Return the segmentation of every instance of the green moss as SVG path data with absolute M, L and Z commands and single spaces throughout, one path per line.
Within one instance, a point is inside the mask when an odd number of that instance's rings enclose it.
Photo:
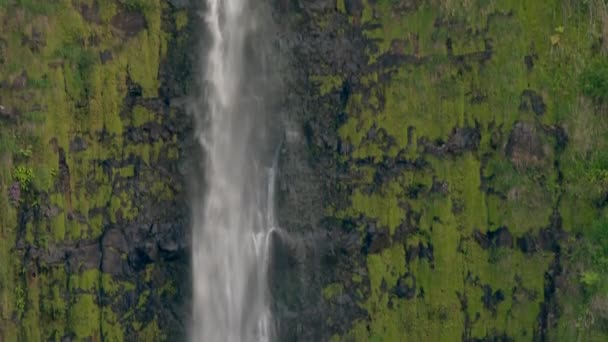
M 342 295 L 344 288 L 342 284 L 338 283 L 332 283 L 324 288 L 323 291 L 323 297 L 327 300 L 333 299 L 338 296 Z
M 534 334 L 545 282 L 544 276 L 555 256 L 547 251 L 524 256 L 516 246 L 482 249 L 472 236 L 475 231 L 494 231 L 499 227 L 507 227 L 514 240 L 525 234 L 535 234 L 549 226 L 554 209 L 560 209 L 565 230 L 579 229 L 586 234 L 598 211 L 592 204 L 604 191 L 605 165 L 602 157 L 590 151 L 604 151 L 607 128 L 593 114 L 593 106 L 578 94 L 580 83 L 578 75 L 589 58 L 593 39 L 588 33 L 596 30 L 586 11 L 554 1 L 539 3 L 512 0 L 500 2 L 468 1 L 445 1 L 440 4 L 423 3 L 408 8 L 391 1 L 365 1 L 359 22 L 365 36 L 374 40 L 366 46 L 369 65 L 356 79 L 345 110 L 348 120 L 337 129 L 340 139 L 353 145 L 351 154 L 336 156 L 348 177 L 341 178 L 339 187 L 349 189 L 350 206 L 336 211 L 333 202 L 325 209 L 330 216 L 375 222 L 393 232 L 404 223 L 412 232 L 397 240 L 394 236 L 380 252 L 366 257 L 370 291 L 359 304 L 367 310 L 368 318 L 354 322 L 351 331 L 342 337 L 347 340 L 450 340 L 464 337 L 464 320 L 468 315 L 471 338 L 482 339 L 491 334 L 506 334 L 516 340 L 529 339 Z M 535 167 L 524 169 L 515 167 L 506 152 L 510 131 L 517 120 L 539 127 L 565 126 L 570 139 L 565 150 L 558 150 L 555 136 L 538 129 L 545 159 Z M 445 150 L 456 128 L 473 127 L 480 133 L 480 141 L 472 150 L 455 153 Z M 398 298 L 393 290 L 398 278 L 406 273 L 416 279 L 416 297 L 409 299 Z M 397 156 L 426 162 L 424 168 L 397 172 L 381 172 Z M 528 89 L 541 96 L 546 109 L 542 116 L 522 107 L 522 92 Z M 417 248 L 420 244 L 433 246 L 433 260 L 419 259 L 404 264 L 405 248 Z M 503 293 L 505 298 L 492 309 L 483 304 L 484 285 Z M 398 65 L 378 64 L 379 57 L 386 53 L 409 56 L 408 61 Z M 331 89 L 330 82 L 311 79 L 322 95 Z M 434 181 L 445 181 L 445 191 L 432 193 Z M 445 149 L 434 155 L 428 152 L 428 144 Z M 361 279 L 354 267 L 351 276 L 355 284 Z M 467 310 L 462 309 L 461 298 L 467 299 Z M 559 43 L 551 43 L 553 35 L 559 35 Z M 451 41 L 449 55 L 446 42 Z
M 175 12 L 174 16 L 175 24 L 177 30 L 181 30 L 188 25 L 188 14 L 186 11 L 182 10 L 183 11 L 179 11 Z
M 158 73 L 158 66 L 166 48 L 166 38 L 161 28 L 161 11 L 160 0 L 155 0 L 147 3 L 146 8 L 144 12 L 146 17 L 147 29 L 141 32 L 133 39 L 129 43 L 127 48 L 130 52 L 127 56 L 127 68 L 129 75 L 134 81 L 142 86 L 144 96 L 149 97 L 157 97 L 159 84 Z
M 127 325 L 134 319 L 121 312 L 113 312 L 110 305 L 100 306 L 98 295 L 103 291 L 105 301 L 114 301 L 116 297 L 135 290 L 135 283 L 115 280 L 97 270 L 84 270 L 68 276 L 63 268 L 47 265 L 40 261 L 33 277 L 30 271 L 16 272 L 25 260 L 22 249 L 15 249 L 16 236 L 42 253 L 48 248 L 57 249 L 77 245 L 79 240 L 93 241 L 101 236 L 109 218 L 115 220 L 117 209 L 123 210 L 123 218 L 130 220 L 138 214 L 132 189 L 119 191 L 123 186 L 121 178 L 135 177 L 135 166 L 104 168 L 103 163 L 121 163 L 132 156 L 153 163 L 164 150 L 175 156 L 176 152 L 167 147 L 169 142 L 160 141 L 152 146 L 131 144 L 123 139 L 125 127 L 132 125 L 131 117 L 142 122 L 163 119 L 154 113 L 147 113 L 148 120 L 136 109 L 132 114 L 125 106 L 128 78 L 142 86 L 145 97 L 156 97 L 159 84 L 158 74 L 161 60 L 166 54 L 168 34 L 163 31 L 161 20 L 170 20 L 169 7 L 158 1 L 95 1 L 99 8 L 100 23 L 86 21 L 81 13 L 81 4 L 93 5 L 93 0 L 56 0 L 43 4 L 28 0 L 18 0 L 5 7 L 6 3 L 0 3 L 0 21 L 4 24 L 0 36 L 0 79 L 12 82 L 26 70 L 27 78 L 24 89 L 0 88 L 1 104 L 7 108 L 17 108 L 22 113 L 17 123 L 7 122 L 0 130 L 0 192 L 6 195 L 15 180 L 22 184 L 23 210 L 36 210 L 17 231 L 18 205 L 10 203 L 5 195 L 0 197 L 0 256 L 5 262 L 0 263 L 0 340 L 54 340 L 71 334 L 79 341 L 88 338 L 120 341 L 126 339 Z M 124 11 L 124 6 L 145 15 L 146 28 L 135 37 L 127 38 L 117 32 L 111 21 L 118 11 Z M 15 283 L 23 287 L 25 305 L 16 309 Z M 74 150 L 70 147 L 77 136 L 87 142 L 84 150 Z M 168 198 L 173 194 L 168 187 L 157 185 L 160 198 Z M 102 64 L 99 55 L 105 51 L 110 51 L 113 57 Z M 150 171 L 144 175 L 145 182 L 152 183 L 158 175 Z M 59 151 L 65 155 L 65 164 L 59 165 Z M 178 13 L 179 25 L 187 25 Z M 47 209 L 53 216 L 42 218 Z M 35 46 L 38 36 L 44 43 Z
M 110 307 L 102 307 L 102 314 L 101 327 L 103 339 L 105 341 L 125 341 L 124 332 L 125 329 L 122 325 L 116 314 L 112 310 Z
M 346 13 L 345 1 L 343 0 L 337 0 L 336 3 L 336 8 L 339 12 L 344 13 Z
M 139 106 L 135 106 L 133 109 L 133 120 L 132 122 L 133 126 L 140 126 L 148 122 L 153 120 L 155 118 L 155 114 L 151 112 L 147 109 L 145 107 Z
M 325 95 L 337 90 L 338 90 L 342 87 L 343 79 L 341 76 L 311 76 L 311 80 L 319 85 L 320 95 Z
M 138 332 L 138 335 L 142 340 L 154 342 L 158 341 L 162 341 L 166 340 L 166 336 L 160 329 L 156 320 L 156 319 L 151 322 L 147 324 L 141 329 L 138 325 L 134 325 L 135 330 Z
M 77 297 L 75 303 L 70 307 L 68 319 L 70 323 L 70 329 L 75 335 L 77 339 L 84 339 L 90 337 L 94 338 L 100 335 L 100 331 L 101 311 L 97 303 L 95 295 L 89 294 L 82 294 Z
M 148 290 L 147 290 L 140 294 L 138 302 L 137 307 L 138 310 L 142 309 L 146 304 L 148 300 L 150 295 L 150 291 Z

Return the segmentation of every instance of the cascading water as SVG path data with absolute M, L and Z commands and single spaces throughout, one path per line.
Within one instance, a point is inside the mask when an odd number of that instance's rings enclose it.
M 194 295 L 191 340 L 217 342 L 270 341 L 272 333 L 271 315 L 268 302 L 267 273 L 271 233 L 274 229 L 273 199 L 276 158 L 269 158 L 267 151 L 272 149 L 268 126 L 269 118 L 268 83 L 272 84 L 264 47 L 255 40 L 261 38 L 260 25 L 256 21 L 256 8 L 246 0 L 207 0 L 205 22 L 210 33 L 211 45 L 206 46 L 207 57 L 204 69 L 204 99 L 195 110 L 199 127 L 198 138 L 205 152 L 205 194 L 193 200 L 193 281 Z M 274 159 L 270 166 L 267 159 Z

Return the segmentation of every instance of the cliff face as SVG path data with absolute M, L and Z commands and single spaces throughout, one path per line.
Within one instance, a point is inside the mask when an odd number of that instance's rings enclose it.
M 604 340 L 607 331 L 606 290 L 606 148 L 605 99 L 607 8 L 603 1 L 448 1 L 330 0 L 307 2 L 278 1 L 280 20 L 290 33 L 283 40 L 291 61 L 290 96 L 287 100 L 291 126 L 281 156 L 280 202 L 281 226 L 289 235 L 276 243 L 272 287 L 281 340 L 435 341 L 452 340 Z
M 607 136 L 608 65 L 605 61 L 608 15 L 604 1 L 564 1 L 336 0 L 295 1 L 277 0 L 278 46 L 285 62 L 287 130 L 281 151 L 278 202 L 282 234 L 276 238 L 270 284 L 280 340 L 467 340 L 604 340 L 608 331 L 607 264 Z M 189 232 L 185 185 L 192 124 L 182 105 L 192 83 L 193 15 L 188 1 L 134 0 L 0 0 L 0 283 L 0 340 L 177 340 L 185 335 L 190 291 L 187 277 Z
M 135 336 L 147 341 L 174 339 L 185 332 L 184 292 L 189 294 L 187 276 L 188 214 L 184 196 L 183 172 L 180 166 L 191 124 L 177 100 L 185 95 L 189 84 L 191 40 L 188 13 L 179 1 L 141 0 L 96 1 L 92 0 L 17 1 L 3 0 L 0 4 L 0 263 L 0 341 L 80 340 L 134 340 Z

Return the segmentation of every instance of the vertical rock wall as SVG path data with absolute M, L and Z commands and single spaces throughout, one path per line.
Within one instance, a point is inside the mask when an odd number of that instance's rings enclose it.
M 281 340 L 436 341 L 603 340 L 606 334 L 605 275 L 603 271 L 606 191 L 604 179 L 606 142 L 605 105 L 584 95 L 580 78 L 595 60 L 605 58 L 606 7 L 602 1 L 449 1 L 330 0 L 306 2 L 278 1 L 286 31 L 285 52 L 291 54 L 291 95 L 287 100 L 292 128 L 287 134 L 281 161 L 280 199 L 281 225 L 289 234 L 278 242 L 272 277 Z M 602 76 L 591 76 L 593 86 L 600 87 Z
M 0 341 L 87 340 L 97 341 L 142 340 L 149 341 L 174 340 L 186 332 L 184 295 L 188 293 L 188 214 L 185 200 L 183 159 L 190 122 L 179 102 L 188 90 L 192 45 L 188 10 L 179 1 L 143 0 L 84 0 L 20 1 L 6 0 L 0 3 Z

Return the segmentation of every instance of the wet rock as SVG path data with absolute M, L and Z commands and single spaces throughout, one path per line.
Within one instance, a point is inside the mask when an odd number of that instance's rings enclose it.
M 363 252 L 367 254 L 377 253 L 390 245 L 390 237 L 389 233 L 387 229 L 379 229 L 373 223 L 368 225 L 364 241 L 363 248 Z
M 545 156 L 544 148 L 536 128 L 533 124 L 524 122 L 517 122 L 514 125 L 509 137 L 506 149 L 506 153 L 509 157 L 512 163 L 517 167 L 530 167 L 539 166 L 543 163 Z
M 71 272 L 74 273 L 78 272 L 82 270 L 92 269 L 96 269 L 100 267 L 101 257 L 101 252 L 97 243 L 92 243 L 94 244 L 78 245 L 72 249 L 67 252 L 67 264 Z
M 136 271 L 140 271 L 144 269 L 148 264 L 153 263 L 153 259 L 151 257 L 146 251 L 145 249 L 141 248 L 136 248 L 134 251 L 128 254 L 128 261 L 130 266 Z
M 76 136 L 70 143 L 70 152 L 78 152 L 83 151 L 87 149 L 87 142 L 80 136 Z
M 120 10 L 111 20 L 111 25 L 115 28 L 123 32 L 126 38 L 130 38 L 133 37 L 146 28 L 146 22 L 145 18 L 143 14 L 138 12 L 133 12 L 124 10 Z
M 543 115 L 546 111 L 546 106 L 541 95 L 532 90 L 528 89 L 522 92 L 521 96 L 521 100 L 519 109 L 525 111 L 530 109 L 537 115 Z
M 188 7 L 192 4 L 190 4 L 191 0 L 170 0 L 168 1 L 172 4 L 171 5 L 179 9 Z
M 399 298 L 412 299 L 416 296 L 416 280 L 413 274 L 407 273 L 405 275 L 401 276 L 398 280 L 396 285 L 394 289 L 394 292 Z
M 124 261 L 121 254 L 117 251 L 111 248 L 105 248 L 103 252 L 103 256 L 102 261 L 101 268 L 103 272 L 108 273 L 115 276 L 121 276 L 127 273 L 128 269 L 127 268 L 128 264 Z
M 120 252 L 125 253 L 129 250 L 128 244 L 124 235 L 120 230 L 116 229 L 111 229 L 106 231 L 102 238 L 102 247 L 106 248 L 110 247 Z

